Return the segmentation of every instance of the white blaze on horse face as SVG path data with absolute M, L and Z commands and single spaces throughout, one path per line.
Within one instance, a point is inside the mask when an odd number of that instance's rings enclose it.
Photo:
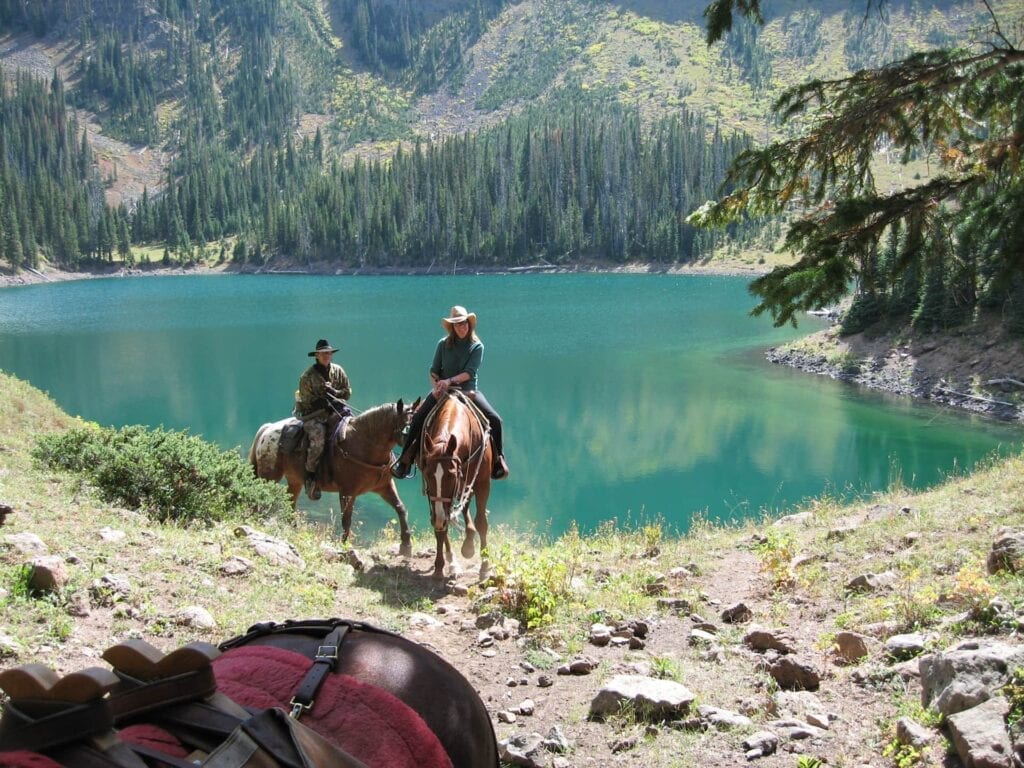
M 444 508 L 444 503 L 440 498 L 434 500 L 434 507 L 432 513 L 432 520 L 435 530 L 444 530 L 447 522 L 447 515 Z M 435 475 L 434 480 L 436 492 L 436 496 L 440 497 L 443 491 L 442 481 L 443 481 L 444 470 L 440 462 L 435 466 Z

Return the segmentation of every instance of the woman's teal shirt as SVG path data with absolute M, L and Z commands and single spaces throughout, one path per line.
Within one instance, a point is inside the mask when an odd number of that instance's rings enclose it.
M 444 379 L 453 377 L 461 373 L 468 373 L 471 378 L 458 386 L 464 391 L 475 391 L 477 387 L 477 373 L 483 357 L 484 347 L 482 342 L 467 335 L 467 339 L 456 339 L 451 348 L 447 344 L 447 336 L 438 341 L 430 371 L 440 378 Z

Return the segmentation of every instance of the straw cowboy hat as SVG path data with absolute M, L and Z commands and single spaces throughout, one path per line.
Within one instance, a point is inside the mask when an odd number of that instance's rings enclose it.
M 315 350 L 308 353 L 308 357 L 313 357 L 317 354 L 323 352 L 329 352 L 333 353 L 339 350 L 334 347 L 325 339 L 321 339 L 317 341 Z
M 449 316 L 441 320 L 443 327 L 450 329 L 456 324 L 463 322 L 468 322 L 471 331 L 475 330 L 477 321 L 477 317 L 475 313 L 468 312 L 465 307 L 456 305 L 451 308 Z

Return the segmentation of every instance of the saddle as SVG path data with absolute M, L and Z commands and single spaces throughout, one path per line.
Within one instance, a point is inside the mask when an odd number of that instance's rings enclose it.
M 304 428 L 304 423 L 301 419 L 294 417 L 286 420 L 282 426 L 278 446 L 279 450 L 284 454 L 303 453 L 308 449 L 308 440 Z M 347 425 L 351 414 L 340 415 L 332 414 L 326 421 L 327 438 L 326 442 L 328 446 L 332 446 L 336 440 L 340 441 L 344 440 Z
M 102 656 L 115 667 L 111 670 L 96 667 L 62 677 L 43 665 L 27 665 L 0 672 L 0 686 L 8 697 L 0 717 L 0 766 L 7 768 L 202 768 L 366 768 L 365 764 L 278 709 L 247 710 L 218 693 L 211 662 L 221 653 L 209 644 L 192 644 L 166 656 L 143 641 L 133 640 L 108 649 Z
M 423 428 L 423 432 L 427 431 L 432 425 L 445 401 L 449 398 L 453 398 L 462 401 L 478 421 L 484 436 L 485 441 L 489 439 L 490 433 L 490 422 L 484 413 L 476 404 L 471 396 L 459 389 L 449 389 L 442 397 L 438 399 L 425 418 Z
M 303 442 L 305 438 L 305 433 L 303 427 L 303 422 L 297 418 L 291 418 L 282 426 L 279 444 L 279 450 L 283 453 L 292 453 L 300 451 L 305 451 L 305 446 Z

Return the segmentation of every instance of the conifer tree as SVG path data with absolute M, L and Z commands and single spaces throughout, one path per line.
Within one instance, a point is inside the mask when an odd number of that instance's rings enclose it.
M 1021 167 L 1024 133 L 1024 50 L 1008 31 L 1019 27 L 1021 18 L 999 19 L 988 0 L 981 0 L 989 22 L 986 38 L 975 47 L 926 51 L 837 80 L 817 80 L 786 90 L 774 107 L 782 121 L 803 119 L 807 128 L 802 133 L 741 154 L 731 166 L 727 182 L 728 194 L 703 206 L 689 221 L 699 225 L 723 225 L 749 215 L 793 215 L 784 244 L 799 257 L 795 264 L 776 268 L 753 282 L 750 290 L 761 300 L 753 312 L 769 312 L 777 324 L 795 321 L 796 312 L 836 303 L 864 275 L 873 252 L 891 228 L 901 225 L 916 247 L 889 265 L 895 273 L 912 272 L 905 279 L 889 276 L 894 287 L 915 282 L 926 261 L 939 252 L 954 253 L 967 246 L 984 252 L 986 263 L 977 273 L 988 281 L 964 292 L 961 273 L 955 287 L 963 296 L 986 291 L 994 304 L 1008 299 L 1024 270 L 1024 174 Z M 907 157 L 919 154 L 934 158 L 942 170 L 927 182 L 890 192 L 878 192 L 870 167 L 877 146 L 892 145 Z M 730 28 L 734 11 L 762 21 L 760 0 L 716 0 L 706 8 L 709 41 L 717 39 Z M 930 260 L 925 279 L 931 291 L 941 275 L 938 262 Z M 946 240 L 951 232 L 959 239 L 951 251 Z M 866 0 L 869 9 L 881 0 Z M 907 295 L 892 297 L 899 305 Z

